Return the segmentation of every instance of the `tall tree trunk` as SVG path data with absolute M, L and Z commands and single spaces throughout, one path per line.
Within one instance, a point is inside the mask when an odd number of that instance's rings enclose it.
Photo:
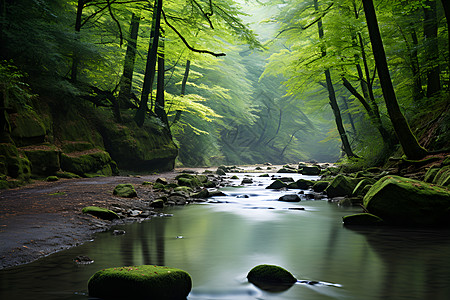
M 422 87 L 422 81 L 420 71 L 420 66 L 418 56 L 418 50 L 419 45 L 416 31 L 414 29 L 411 33 L 411 37 L 413 42 L 413 47 L 410 54 L 411 58 L 411 68 L 413 75 L 413 97 L 415 101 L 422 99 L 424 95 Z
M 155 0 L 153 11 L 153 16 L 152 25 L 151 36 L 150 40 L 145 73 L 143 87 L 141 97 L 140 104 L 135 116 L 135 120 L 138 126 L 143 126 L 145 119 L 145 115 L 148 109 L 148 99 L 153 85 L 155 74 L 156 65 L 157 57 L 157 53 L 159 38 L 159 32 L 162 8 L 162 0 Z
M 441 88 L 440 81 L 439 53 L 437 34 L 438 29 L 437 18 L 436 1 L 427 0 L 423 9 L 424 11 L 424 36 L 426 48 L 426 56 L 429 66 L 427 69 L 427 92 L 426 96 L 430 97 L 439 92 Z
M 336 125 L 341 139 L 344 151 L 348 157 L 357 157 L 353 152 L 350 145 L 345 129 L 342 122 L 342 119 L 339 107 L 337 103 L 335 92 L 334 88 L 332 83 L 330 70 L 326 68 L 325 72 L 326 82 L 330 103 L 329 103 L 333 111 L 335 118 Z M 319 39 L 323 39 L 324 34 L 322 21 L 321 18 L 318 22 Z M 319 9 L 318 4 L 318 0 L 314 0 L 314 6 L 316 13 Z M 322 57 L 326 56 L 326 50 L 324 47 L 322 50 Z
M 390 118 L 397 136 L 405 154 L 410 159 L 420 159 L 427 155 L 427 151 L 422 147 L 419 144 L 400 109 L 398 104 L 390 76 L 385 53 L 378 25 L 378 23 L 374 7 L 372 0 L 362 0 L 363 4 L 373 52 L 381 86 L 387 109 Z
M 6 12 L 6 0 L 0 0 L 0 59 L 4 59 L 6 56 L 6 50 L 5 48 L 6 42 L 4 39 L 4 30 L 6 22 L 7 13 Z
M 448 68 L 448 72 L 449 78 L 446 79 L 449 81 L 448 87 L 447 87 L 450 91 L 450 1 L 448 0 L 441 0 L 442 5 L 444 9 L 446 19 L 447 23 L 448 44 Z
M 140 22 L 140 16 L 133 13 L 131 17 L 130 30 L 130 35 L 128 41 L 126 52 L 122 77 L 120 83 L 119 95 L 118 98 L 120 107 L 127 107 L 131 97 L 131 91 L 135 60 L 136 52 L 136 48 L 139 28 Z
M 78 0 L 75 24 L 75 37 L 76 41 L 78 41 L 82 24 L 82 17 L 84 6 L 86 2 L 86 0 Z M 76 82 L 78 78 L 78 66 L 80 62 L 79 54 L 78 54 L 76 49 L 73 50 L 73 51 L 71 71 L 71 80 L 72 82 Z
M 160 42 L 160 49 L 161 50 L 158 56 L 158 64 L 157 89 L 155 105 L 155 114 L 160 118 L 163 123 L 167 125 L 167 129 L 169 126 L 166 112 L 165 111 L 165 101 L 164 97 L 165 85 L 164 79 L 165 71 L 164 45 L 163 38 Z
M 347 117 L 353 131 L 353 135 L 356 136 L 357 132 L 356 133 L 356 129 L 353 118 L 350 112 L 349 113 L 349 108 L 347 100 L 347 98 L 343 96 L 341 96 L 342 101 L 344 108 L 347 113 Z

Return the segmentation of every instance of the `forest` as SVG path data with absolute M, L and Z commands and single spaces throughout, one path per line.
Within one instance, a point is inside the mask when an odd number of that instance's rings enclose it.
M 351 162 L 361 167 L 381 166 L 391 155 L 415 160 L 424 158 L 428 153 L 449 148 L 449 26 L 447 21 L 450 8 L 446 1 L 424 0 L 402 1 L 314 0 L 282 1 L 184 0 L 89 0 L 67 1 L 40 0 L 0 1 L 0 49 L 2 156 L 14 158 L 2 163 L 2 173 L 17 179 L 30 172 L 47 175 L 59 169 L 82 176 L 97 173 L 108 175 L 117 173 L 119 169 L 164 170 L 179 166 L 203 166 L 262 163 L 267 162 L 278 164 L 303 161 L 322 162 Z

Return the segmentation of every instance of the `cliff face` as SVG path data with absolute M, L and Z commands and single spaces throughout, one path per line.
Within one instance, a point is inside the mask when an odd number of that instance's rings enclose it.
M 167 128 L 155 117 L 148 117 L 143 127 L 137 127 L 132 117 L 134 111 L 122 111 L 123 122 L 119 124 L 114 121 L 112 109 L 103 107 L 96 107 L 92 103 L 80 98 L 72 98 L 68 100 L 63 100 L 52 97 L 37 97 L 30 103 L 26 105 L 15 103 L 9 100 L 10 106 L 5 114 L 8 126 L 1 134 L 0 147 L 0 188 L 15 187 L 28 181 L 32 178 L 44 178 L 48 176 L 69 177 L 76 177 L 109 176 L 118 174 L 120 169 L 132 171 L 146 172 L 163 171 L 173 169 L 178 150 Z

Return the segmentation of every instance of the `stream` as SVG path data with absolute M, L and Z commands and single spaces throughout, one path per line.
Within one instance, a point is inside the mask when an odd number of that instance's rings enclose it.
M 282 202 L 277 199 L 284 194 L 298 193 L 300 190 L 278 191 L 264 189 L 272 182 L 270 178 L 256 177 L 260 174 L 250 174 L 255 182 L 241 187 L 228 187 L 221 190 L 228 196 L 212 198 L 208 202 L 164 209 L 165 217 L 155 218 L 145 222 L 119 226 L 114 229 L 126 230 L 126 234 L 114 236 L 110 231 L 97 234 L 94 241 L 49 256 L 29 264 L 0 271 L 0 299 L 87 299 L 87 280 L 98 270 L 111 267 L 146 264 L 166 265 L 186 270 L 192 276 L 193 288 L 188 300 L 301 299 L 315 300 L 322 299 L 409 299 L 450 299 L 450 230 L 382 227 L 367 227 L 347 228 L 342 225 L 342 216 L 362 211 L 360 207 L 341 207 L 326 200 L 311 200 L 303 195 L 301 202 Z M 246 275 L 255 266 L 260 264 L 274 264 L 285 268 L 301 281 L 285 291 L 277 293 L 262 291 L 246 281 Z M 86 255 L 96 262 L 89 265 L 77 265 L 72 260 L 79 255 Z M 319 177 L 294 174 L 275 174 L 287 177 L 313 179 Z M 227 174 L 239 176 L 232 184 L 239 185 L 245 174 Z

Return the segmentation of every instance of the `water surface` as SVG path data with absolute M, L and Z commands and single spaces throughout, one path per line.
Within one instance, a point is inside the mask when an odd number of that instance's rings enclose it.
M 270 178 L 254 177 L 254 184 L 239 188 L 233 187 L 223 189 L 228 197 L 218 197 L 209 203 L 193 204 L 183 207 L 168 208 L 163 211 L 174 216 L 151 219 L 144 223 L 120 226 L 127 234 L 116 237 L 109 232 L 98 234 L 93 242 L 55 254 L 30 264 L 6 270 L 0 271 L 0 299 L 87 299 L 87 280 L 99 269 L 128 265 L 150 264 L 165 265 L 186 270 L 193 278 L 193 288 L 188 300 L 295 299 L 450 299 L 450 235 L 448 230 L 426 229 L 408 229 L 385 227 L 361 227 L 353 230 L 343 227 L 341 217 L 361 210 L 357 208 L 340 207 L 325 200 L 303 200 L 297 204 L 277 201 L 281 195 L 299 191 L 273 191 L 264 189 L 270 182 Z M 259 264 L 274 264 L 284 267 L 300 280 L 320 281 L 331 285 L 296 284 L 286 291 L 279 293 L 271 293 L 260 290 L 247 282 L 246 275 L 250 269 Z M 86 255 L 96 261 L 90 265 L 76 265 L 71 260 L 78 255 Z M 241 178 L 233 183 L 239 185 Z

